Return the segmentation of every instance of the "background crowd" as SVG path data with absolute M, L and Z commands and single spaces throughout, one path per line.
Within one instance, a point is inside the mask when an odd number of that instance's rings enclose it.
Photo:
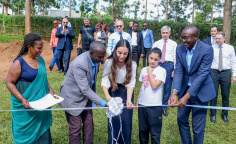
M 232 84 L 236 81 L 236 61 L 234 47 L 224 43 L 225 39 L 225 33 L 219 32 L 216 26 L 211 27 L 211 37 L 204 40 L 205 44 L 198 39 L 199 31 L 195 26 L 189 26 L 183 29 L 181 38 L 183 43 L 177 47 L 177 43 L 169 38 L 171 34 L 171 27 L 162 25 L 161 32 L 162 39 L 154 42 L 153 31 L 148 29 L 148 23 L 143 23 L 143 32 L 138 29 L 140 23 L 133 21 L 130 22 L 130 27 L 127 32 L 123 32 L 124 24 L 123 20 L 114 19 L 114 26 L 110 26 L 107 34 L 107 28 L 102 19 L 95 27 L 91 25 L 88 17 L 84 17 L 84 26 L 80 26 L 80 31 L 78 39 L 78 47 L 77 51 L 79 56 L 69 66 L 71 50 L 73 49 L 72 39 L 76 37 L 67 17 L 62 19 L 61 26 L 58 26 L 59 22 L 57 19 L 53 21 L 54 28 L 51 35 L 51 44 L 54 55 L 52 62 L 49 67 L 51 71 L 55 63 L 57 63 L 58 70 L 66 75 L 66 77 L 62 85 L 60 95 L 67 99 L 60 105 L 65 108 L 72 107 L 91 107 L 93 102 L 102 106 L 107 106 L 106 102 L 97 95 L 95 86 L 99 63 L 103 61 L 106 54 L 109 58 L 105 61 L 102 82 L 102 87 L 107 100 L 118 95 L 122 97 L 128 107 L 133 107 L 133 91 L 136 81 L 136 70 L 139 66 L 139 59 L 143 57 L 143 68 L 147 65 L 147 69 L 142 70 L 139 80 L 143 82 L 141 86 L 147 88 L 146 84 L 150 84 L 153 91 L 159 88 L 161 100 L 161 104 L 165 105 L 178 106 L 178 124 L 182 142 L 185 143 L 192 143 L 189 125 L 189 114 L 192 110 L 193 122 L 194 143 L 202 143 L 204 138 L 204 133 L 207 111 L 196 108 L 185 107 L 186 104 L 202 105 L 207 106 L 209 100 L 211 106 L 216 106 L 219 85 L 221 85 L 222 101 L 224 107 L 229 107 L 229 96 L 231 81 L 231 74 L 230 69 L 233 70 Z M 75 143 L 80 141 L 81 120 L 83 121 L 84 129 L 84 143 L 90 143 L 91 137 L 93 133 L 93 128 L 92 112 L 84 112 L 74 113 L 70 111 L 66 111 L 66 117 L 69 125 L 70 139 L 70 143 Z M 122 125 L 125 125 L 123 129 L 121 142 L 130 143 L 132 126 L 132 110 L 124 110 L 122 118 Z M 147 139 L 147 134 L 149 130 L 144 128 L 145 126 L 152 127 L 156 126 L 161 128 L 161 123 L 155 124 L 148 122 L 140 127 L 140 142 Z M 8 75 L 8 87 L 14 97 L 23 102 L 21 95 L 13 91 L 11 84 L 15 84 L 19 77 L 11 80 L 12 75 Z M 136 105 L 148 105 L 147 101 L 138 101 L 144 96 L 153 94 L 145 92 L 143 95 L 140 87 L 140 93 Z M 160 129 L 158 132 L 154 132 L 150 129 L 151 136 L 158 135 L 157 137 L 152 137 L 152 141 L 160 141 Z M 212 123 L 216 122 L 216 113 L 213 108 L 210 119 Z M 228 124 L 228 111 L 222 111 L 222 118 Z M 33 60 L 32 64 L 40 63 L 40 57 L 37 59 L 33 50 L 32 56 Z M 139 110 L 139 115 L 153 114 L 146 109 L 142 109 L 142 114 Z M 162 114 L 167 117 L 167 107 L 161 107 Z M 154 78 L 154 68 L 160 68 Z M 113 141 L 110 136 L 110 132 L 108 129 L 108 141 Z M 113 125 L 119 125 L 119 119 L 114 121 Z M 179 101 L 175 104 L 177 94 Z M 25 108 L 29 108 L 26 101 Z M 108 42 L 106 47 L 106 38 L 108 38 Z M 162 97 L 162 84 L 164 88 Z M 26 55 L 24 54 L 19 54 L 20 57 Z M 144 80 L 146 75 L 149 80 Z M 114 132 L 119 132 L 116 127 Z M 148 115 L 146 119 L 152 119 Z M 18 75 L 23 75 L 20 71 Z M 164 73 L 162 77 L 158 75 Z M 161 118 L 161 112 L 158 116 Z M 64 65 L 63 62 L 63 54 L 64 56 Z M 49 85 L 47 89 L 51 89 Z M 82 47 L 79 43 L 82 42 Z M 87 75 L 87 70 L 90 75 Z M 71 84 L 76 87 L 71 87 Z M 142 129 L 144 132 L 142 136 Z

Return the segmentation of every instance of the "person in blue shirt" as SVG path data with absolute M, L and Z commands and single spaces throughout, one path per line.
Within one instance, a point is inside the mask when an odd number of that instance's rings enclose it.
M 104 45 L 99 41 L 95 41 L 91 43 L 89 51 L 83 53 L 75 58 L 72 62 L 70 66 L 67 74 L 62 84 L 60 92 L 60 96 L 64 98 L 64 101 L 59 104 L 64 108 L 79 108 L 92 107 L 92 102 L 99 105 L 103 107 L 107 106 L 107 102 L 100 97 L 96 93 L 96 82 L 97 76 L 99 69 L 99 63 L 104 60 L 106 54 L 106 50 Z M 94 131 L 93 118 L 92 110 L 66 110 L 65 113 L 69 127 L 69 143 L 80 143 L 81 135 L 82 121 L 83 123 L 83 144 L 89 144 L 93 143 L 93 135 Z
M 127 34 L 129 33 L 123 31 L 124 25 L 123 21 L 119 20 L 115 23 L 116 30 L 117 31 L 110 35 L 110 36 L 108 40 L 108 44 L 107 51 L 108 56 L 110 56 L 116 45 L 119 40 L 125 39 L 129 42 L 131 47 L 131 52 L 132 50 L 132 42 L 130 34 Z
M 192 122 L 193 138 L 194 144 L 202 144 L 204 139 L 205 125 L 206 123 L 207 109 L 185 106 L 188 105 L 193 105 L 208 106 L 209 101 L 216 97 L 215 89 L 213 83 L 210 72 L 211 67 L 213 59 L 213 48 L 199 40 L 198 41 L 199 32 L 198 28 L 194 26 L 186 26 L 182 32 L 182 36 L 181 36 L 183 44 L 177 46 L 176 51 L 176 62 L 174 74 L 172 90 L 172 94 L 169 99 L 168 103 L 169 105 L 178 107 L 177 118 L 182 144 L 192 144 L 191 134 L 190 130 L 189 121 L 189 115 L 192 110 Z M 179 96 L 177 105 L 175 103 L 177 99 L 177 95 Z
M 154 43 L 153 31 L 148 29 L 148 23 L 144 23 L 143 25 L 143 29 L 142 33 L 143 37 L 144 49 L 143 66 L 144 67 L 146 67 L 146 62 L 147 64 L 148 67 L 149 65 L 148 58 L 149 54 L 148 56 L 150 50 L 152 47 Z

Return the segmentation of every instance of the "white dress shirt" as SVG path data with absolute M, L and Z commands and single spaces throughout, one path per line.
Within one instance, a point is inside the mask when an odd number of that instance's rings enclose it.
M 174 63 L 175 65 L 176 61 L 176 51 L 177 43 L 174 41 L 170 39 L 167 39 L 166 46 L 166 47 L 165 61 L 170 61 Z M 164 45 L 164 41 L 166 40 L 163 39 L 161 39 L 159 40 L 153 44 L 153 48 L 157 47 L 158 48 L 162 51 Z
M 211 36 L 211 42 L 212 46 L 216 44 L 215 37 Z
M 143 38 L 145 38 L 147 32 L 147 28 L 144 32 L 143 30 Z
M 101 86 L 105 86 L 105 87 L 109 88 L 111 87 L 111 83 L 110 80 L 112 77 L 111 71 L 112 59 L 107 59 L 105 62 L 104 67 L 102 79 Z M 124 65 L 120 70 L 117 66 L 117 78 L 116 82 L 119 84 L 123 84 L 125 82 L 126 78 L 126 65 Z M 125 85 L 126 88 L 130 87 L 133 88 L 135 87 L 136 79 L 136 73 L 137 65 L 135 61 L 132 61 L 132 75 L 131 80 L 129 84 Z
M 137 32 L 132 32 L 132 44 L 133 46 L 137 46 Z
M 224 43 L 222 46 L 222 54 L 223 66 L 223 70 L 225 70 L 232 69 L 233 75 L 234 76 L 236 76 L 236 60 L 234 47 L 230 45 Z M 219 45 L 215 44 L 214 46 L 213 44 L 214 58 L 212 64 L 211 69 L 217 69 L 218 71 L 219 63 Z

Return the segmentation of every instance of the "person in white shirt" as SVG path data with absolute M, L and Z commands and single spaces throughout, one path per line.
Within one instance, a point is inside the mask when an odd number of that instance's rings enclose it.
M 211 33 L 211 36 L 204 39 L 203 42 L 211 46 L 215 45 L 216 43 L 215 37 L 218 31 L 218 27 L 214 25 L 211 27 L 210 35 Z
M 121 133 L 119 133 L 120 129 L 120 120 L 119 116 L 114 117 L 112 118 L 113 132 L 113 137 L 118 139 L 116 140 L 118 141 L 113 141 L 111 133 L 112 131 L 109 125 L 108 128 L 108 142 L 109 144 L 114 143 L 125 143 L 130 144 L 131 142 L 132 121 L 133 109 L 132 110 L 133 104 L 133 92 L 136 82 L 136 75 L 137 65 L 131 51 L 130 45 L 128 41 L 124 39 L 119 41 L 118 42 L 115 47 L 113 52 L 112 53 L 105 62 L 104 67 L 101 85 L 107 100 L 108 101 L 113 97 L 121 97 L 125 106 L 127 106 L 120 115 L 122 123 L 122 129 Z
M 109 57 L 112 53 L 112 52 L 116 45 L 119 40 L 126 39 L 130 44 L 131 52 L 132 50 L 132 42 L 130 34 L 127 34 L 129 33 L 123 31 L 124 25 L 123 21 L 119 20 L 118 21 L 117 20 L 115 24 L 116 30 L 117 31 L 113 33 L 109 36 L 108 41 L 107 53 Z
M 161 33 L 162 39 L 159 40 L 153 44 L 153 48 L 156 47 L 161 49 L 162 53 L 162 57 L 159 63 L 160 66 L 166 69 L 167 72 L 166 79 L 164 86 L 163 105 L 167 105 L 169 97 L 170 97 L 171 93 L 171 88 L 173 79 L 174 69 L 174 65 L 176 61 L 176 51 L 177 43 L 169 38 L 171 33 L 171 28 L 168 26 L 162 26 L 161 31 Z M 166 110 L 168 108 L 163 106 L 163 115 L 167 117 L 168 115 Z
M 139 59 L 143 57 L 144 55 L 144 49 L 143 36 L 141 32 L 138 28 L 139 27 L 139 23 L 137 22 L 133 22 L 133 26 L 132 31 L 127 32 L 130 34 L 130 35 L 132 39 L 132 53 L 136 60 L 137 65 L 139 66 Z
M 225 39 L 225 33 L 223 32 L 218 32 L 215 37 L 216 39 L 216 43 L 213 47 L 214 53 L 214 57 L 211 68 L 211 75 L 214 85 L 216 91 L 216 95 L 218 95 L 219 84 L 221 87 L 222 103 L 223 107 L 228 107 L 229 105 L 229 98 L 231 83 L 231 73 L 230 69 L 232 69 L 232 73 L 233 75 L 232 79 L 232 83 L 236 83 L 236 62 L 235 51 L 234 47 L 228 44 L 224 43 Z M 210 109 L 211 113 L 210 120 L 213 123 L 217 122 L 216 121 L 216 109 Z M 222 119 L 227 123 L 229 122 L 228 117 L 228 110 L 222 110 Z M 210 101 L 210 106 L 216 106 L 217 104 L 217 97 L 216 97 Z
M 136 111 L 138 111 L 139 129 L 139 135 L 140 143 L 148 143 L 149 139 L 149 131 L 151 135 L 151 143 L 156 143 L 156 144 L 160 143 L 160 139 L 162 124 L 162 107 L 156 105 L 162 105 L 162 91 L 163 83 L 165 83 L 166 75 L 166 70 L 158 65 L 159 62 L 161 58 L 161 50 L 158 48 L 154 48 L 150 50 L 149 61 L 149 66 L 143 68 L 140 74 L 139 81 L 142 82 L 138 97 L 137 96 L 136 106 L 151 106 L 149 107 L 135 107 Z

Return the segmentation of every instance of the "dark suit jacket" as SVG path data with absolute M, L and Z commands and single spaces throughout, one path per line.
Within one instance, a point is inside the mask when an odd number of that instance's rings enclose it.
M 201 102 L 206 102 L 216 97 L 216 95 L 212 79 L 210 74 L 210 70 L 213 59 L 213 48 L 210 46 L 204 43 L 199 40 L 197 40 L 197 44 L 192 58 L 190 67 L 190 71 L 188 71 L 186 56 L 187 52 L 185 47 L 184 44 L 177 46 L 176 51 L 176 64 L 174 73 L 173 84 L 173 88 L 179 91 L 177 96 L 182 97 L 187 86 L 188 81 L 190 81 L 191 85 L 187 92 L 191 94 L 191 96 L 195 96 L 198 97 Z
M 132 28 L 129 28 L 127 31 L 127 33 L 132 33 Z
M 144 54 L 144 49 L 143 36 L 142 34 L 138 29 L 137 34 L 137 42 L 139 55 L 142 54 Z M 131 40 L 132 38 L 132 31 L 127 32 L 131 35 Z
M 205 43 L 211 46 L 212 46 L 211 40 L 211 36 L 206 38 L 202 41 Z
M 62 26 L 58 28 L 57 27 L 57 31 L 55 36 L 59 38 L 58 40 L 57 49 L 63 49 L 65 46 L 65 49 L 69 49 L 71 50 L 73 49 L 72 38 L 75 38 L 74 31 L 73 33 L 73 28 L 69 27 L 67 27 L 67 28 L 69 32 L 70 33 L 65 35 L 65 33 L 63 34 L 61 33 L 63 29 L 63 26 Z M 66 38 L 66 43 L 65 41 Z
M 96 94 L 96 84 L 97 74 L 99 70 L 99 64 L 95 69 L 95 81 L 93 86 L 92 83 L 92 66 L 90 61 L 89 52 L 84 52 L 73 60 L 71 64 L 64 80 L 62 84 L 60 92 L 60 96 L 64 98 L 64 100 L 59 104 L 64 108 L 84 108 L 89 100 L 97 104 L 100 104 L 103 100 L 101 97 Z M 73 110 L 69 111 L 67 110 L 68 113 L 74 116 L 76 116 L 80 115 L 83 110 Z

